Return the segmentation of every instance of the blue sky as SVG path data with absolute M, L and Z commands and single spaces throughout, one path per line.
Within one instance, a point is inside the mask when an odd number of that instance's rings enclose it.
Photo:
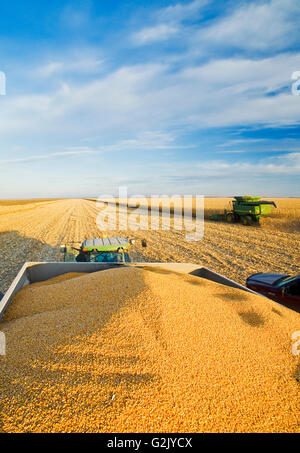
M 300 96 L 292 95 L 292 74 L 300 69 L 300 44 L 299 40 L 300 0 L 237 1 L 181 0 L 140 1 L 76 0 L 70 1 L 0 0 L 0 71 L 5 73 L 7 81 L 6 96 L 0 96 L 0 198 L 31 197 L 95 196 L 116 193 L 119 186 L 127 186 L 130 194 L 198 194 L 224 196 L 247 193 L 268 196 L 300 196 Z

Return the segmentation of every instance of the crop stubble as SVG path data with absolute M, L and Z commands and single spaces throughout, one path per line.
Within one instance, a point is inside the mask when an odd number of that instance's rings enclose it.
M 133 259 L 157 262 L 184 262 L 199 263 L 244 284 L 246 277 L 252 273 L 269 271 L 295 274 L 299 272 L 299 259 L 300 253 L 299 234 L 297 230 L 285 231 L 279 228 L 269 228 L 273 219 L 265 219 L 268 221 L 261 227 L 245 227 L 238 224 L 232 225 L 205 221 L 205 236 L 200 242 L 186 242 L 184 231 L 139 231 L 135 232 L 116 230 L 108 230 L 107 234 L 147 239 L 148 247 L 144 250 L 138 240 L 133 250 Z M 78 245 L 87 237 L 96 237 L 101 234 L 96 223 L 96 217 L 100 210 L 93 200 L 70 199 L 68 200 L 42 201 L 25 204 L 0 207 L 0 290 L 5 291 L 25 261 L 48 261 L 61 260 L 58 247 L 63 243 Z M 212 209 L 208 198 L 208 210 Z M 144 216 L 148 215 L 146 210 Z

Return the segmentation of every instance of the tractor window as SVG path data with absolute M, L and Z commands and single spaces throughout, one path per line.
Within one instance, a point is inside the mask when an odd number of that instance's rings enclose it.
M 128 262 L 130 261 L 128 253 L 110 252 L 101 252 L 91 257 L 91 261 L 105 263 L 117 263 Z M 124 258 L 123 260 L 123 256 L 124 254 Z
M 96 255 L 94 261 L 97 262 L 116 262 L 117 260 L 116 253 L 104 252 Z
M 106 256 L 103 254 L 99 254 L 94 257 L 94 262 L 107 262 Z

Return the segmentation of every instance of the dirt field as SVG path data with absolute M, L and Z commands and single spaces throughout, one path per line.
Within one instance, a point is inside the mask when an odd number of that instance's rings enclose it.
M 237 224 L 216 223 L 206 220 L 204 239 L 198 242 L 186 242 L 184 231 L 108 231 L 108 234 L 147 239 L 148 248 L 144 249 L 138 241 L 133 251 L 133 258 L 138 261 L 169 262 L 189 262 L 202 264 L 239 282 L 245 283 L 245 278 L 252 273 L 269 271 L 295 274 L 299 272 L 299 261 L 300 249 L 298 225 L 300 216 L 299 199 L 292 201 L 280 201 L 279 211 L 283 214 L 274 214 L 273 218 L 264 220 L 261 227 L 247 227 Z M 0 248 L 1 252 L 0 273 L 0 288 L 4 293 L 25 261 L 48 261 L 61 260 L 59 246 L 64 243 L 71 244 L 78 244 L 86 237 L 98 237 L 101 233 L 95 221 L 99 210 L 94 201 L 89 200 L 71 199 L 73 200 L 39 201 L 0 206 Z M 213 210 L 212 199 L 207 199 L 206 211 Z M 218 200 L 221 209 L 221 202 L 226 206 L 226 200 Z

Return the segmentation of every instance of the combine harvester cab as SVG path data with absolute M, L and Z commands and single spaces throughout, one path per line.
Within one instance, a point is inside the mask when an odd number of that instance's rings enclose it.
M 236 196 L 232 202 L 232 208 L 228 210 L 224 210 L 224 214 L 215 214 L 210 217 L 210 220 L 219 221 L 226 221 L 229 223 L 236 223 L 240 222 L 244 225 L 258 224 L 260 220 L 261 216 L 267 216 L 271 214 L 272 210 L 272 206 L 277 207 L 274 201 L 269 201 L 261 200 L 260 197 L 242 196 Z

